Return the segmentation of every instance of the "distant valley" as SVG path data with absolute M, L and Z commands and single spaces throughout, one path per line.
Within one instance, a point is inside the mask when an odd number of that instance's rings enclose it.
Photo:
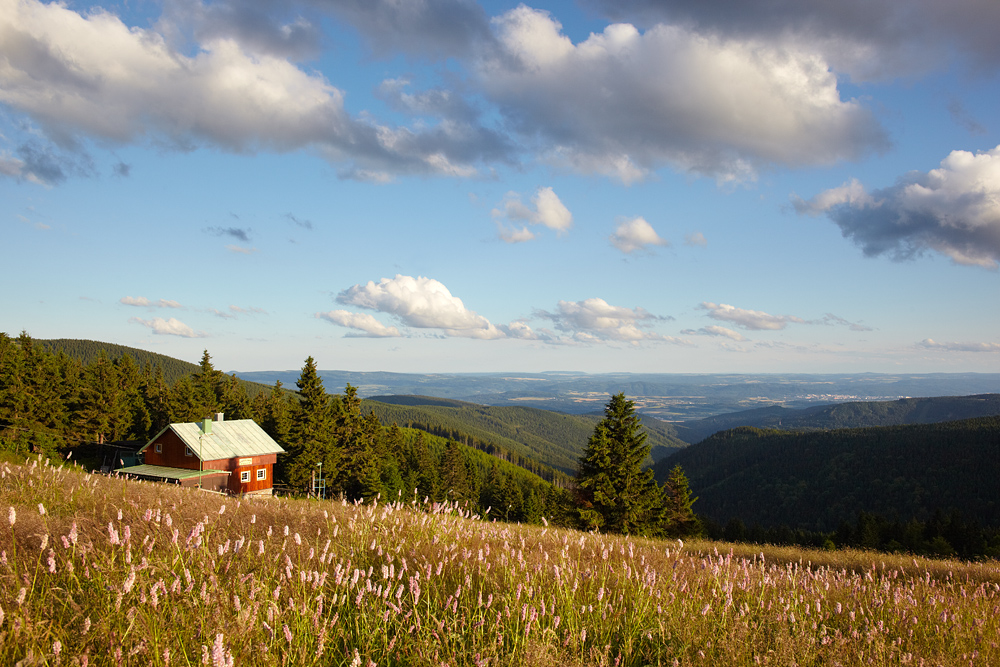
M 611 394 L 623 392 L 636 403 L 641 413 L 664 421 L 683 422 L 764 407 L 805 408 L 827 404 L 857 401 L 889 401 L 906 398 L 1000 393 L 1000 374 L 957 373 L 953 374 L 588 374 L 565 372 L 533 373 L 418 374 L 380 372 L 319 371 L 329 392 L 340 392 L 348 382 L 358 388 L 359 396 L 400 395 L 432 396 L 494 406 L 524 406 L 575 414 L 599 413 Z M 300 370 L 236 372 L 237 377 L 271 386 L 278 379 L 287 387 L 293 388 Z

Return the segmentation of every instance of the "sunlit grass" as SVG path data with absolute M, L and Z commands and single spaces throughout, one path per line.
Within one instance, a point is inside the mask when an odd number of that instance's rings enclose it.
M 131 665 L 560 665 L 999 665 L 1000 568 L 996 562 L 971 564 L 849 551 L 828 552 L 704 542 L 655 541 L 481 521 L 452 506 L 427 507 L 404 503 L 358 506 L 337 502 L 229 498 L 163 485 L 92 475 L 34 460 L 25 466 L 0 464 L 0 664 Z

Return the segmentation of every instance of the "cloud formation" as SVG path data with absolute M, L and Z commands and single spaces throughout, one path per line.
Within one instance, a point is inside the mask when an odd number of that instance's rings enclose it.
M 835 70 L 848 73 L 855 80 L 885 79 L 916 74 L 933 69 L 944 69 L 957 55 L 978 68 L 994 68 L 1000 64 L 1000 46 L 995 37 L 995 26 L 1000 24 L 1000 4 L 974 0 L 956 0 L 946 3 L 935 0 L 812 0 L 735 0 L 708 3 L 695 0 L 587 0 L 613 20 L 626 20 L 649 26 L 664 22 L 690 26 L 694 29 L 728 38 L 777 41 L 811 49 L 826 58 Z
M 154 302 L 143 296 L 138 297 L 126 296 L 120 299 L 120 303 L 130 306 L 154 308 L 170 308 L 175 309 L 183 307 L 179 302 L 172 300 L 159 299 Z
M 346 337 L 399 337 L 403 334 L 395 327 L 387 327 L 371 315 L 366 313 L 354 313 L 344 310 L 334 310 L 326 312 L 317 313 L 316 317 L 320 318 L 339 326 L 357 330 L 362 333 L 347 333 Z
M 393 279 L 383 278 L 377 283 L 370 281 L 364 285 L 358 284 L 342 291 L 335 297 L 338 303 L 354 306 L 395 316 L 406 326 L 423 329 L 440 329 L 445 335 L 470 338 L 489 339 L 503 338 L 505 334 L 485 318 L 473 311 L 467 309 L 461 299 L 452 295 L 445 285 L 431 278 L 406 276 L 397 274 Z
M 789 323 L 806 323 L 803 319 L 791 316 L 778 315 L 772 315 L 762 311 L 748 310 L 739 308 L 726 304 L 718 304 L 710 302 L 702 302 L 698 308 L 709 311 L 708 316 L 714 319 L 731 323 L 736 326 L 749 330 L 780 330 L 786 328 Z
M 600 298 L 589 298 L 578 302 L 559 301 L 555 312 L 537 311 L 535 316 L 553 321 L 556 329 L 568 335 L 572 341 L 586 343 L 605 342 L 612 341 L 616 342 L 637 343 L 643 341 L 662 341 L 686 345 L 685 341 L 648 330 L 654 323 L 671 318 L 657 317 L 639 306 L 633 309 L 612 305 Z
M 928 251 L 937 251 L 957 263 L 996 269 L 1000 260 L 1000 146 L 991 150 L 975 154 L 960 150 L 953 151 L 940 164 L 940 168 L 925 173 L 911 172 L 893 186 L 868 193 L 857 180 L 852 180 L 839 187 L 825 191 L 808 201 L 793 198 L 793 204 L 800 213 L 815 214 L 824 213 L 840 227 L 843 235 L 858 245 L 866 256 L 888 255 L 896 260 L 911 259 Z
M 868 110 L 855 101 L 841 101 L 835 76 L 822 58 L 807 50 L 694 32 L 679 26 L 655 24 L 643 33 L 632 25 L 619 22 L 575 45 L 562 31 L 562 25 L 547 12 L 522 5 L 492 20 L 502 50 L 486 56 L 478 65 L 479 85 L 524 136 L 545 138 L 551 158 L 585 173 L 599 173 L 630 183 L 647 177 L 652 170 L 665 165 L 726 180 L 752 178 L 759 168 L 773 165 L 802 166 L 851 160 L 889 146 L 884 131 Z
M 156 317 L 150 320 L 145 320 L 135 317 L 131 317 L 128 322 L 139 324 L 151 329 L 154 334 L 161 335 L 170 335 L 188 338 L 199 338 L 208 336 L 203 332 L 195 332 L 192 328 L 173 317 L 166 319 Z
M 699 247 L 703 247 L 707 246 L 707 241 L 704 235 L 700 232 L 695 232 L 686 234 L 685 233 L 684 242 L 685 246 Z
M 616 226 L 614 233 L 610 237 L 611 244 L 623 253 L 628 254 L 644 250 L 648 250 L 650 246 L 668 246 L 669 242 L 661 238 L 647 221 L 642 216 L 633 218 L 621 220 Z
M 929 349 L 953 352 L 989 352 L 1000 353 L 1000 343 L 974 342 L 967 342 L 963 343 L 955 342 L 937 342 L 929 338 L 922 341 L 919 346 Z
M 540 187 L 531 198 L 532 207 L 523 203 L 519 194 L 509 191 L 500 207 L 493 209 L 492 214 L 496 222 L 500 238 L 509 243 L 525 242 L 536 237 L 524 224 L 518 229 L 516 225 L 508 226 L 503 220 L 531 225 L 540 225 L 556 231 L 557 235 L 563 235 L 571 229 L 573 222 L 572 214 L 555 193 L 552 187 Z
M 173 25 L 169 15 L 158 28 L 129 27 L 111 13 L 99 9 L 84 15 L 58 3 L 44 4 L 35 0 L 3 0 L 4 11 L 0 12 L 0 55 L 6 65 L 0 69 L 0 102 L 29 115 L 55 144 L 69 146 L 86 137 L 119 144 L 156 140 L 185 150 L 205 144 L 236 152 L 314 150 L 341 168 L 344 177 L 384 178 L 407 173 L 471 176 L 478 172 L 473 163 L 483 160 L 506 160 L 510 149 L 501 135 L 477 125 L 457 122 L 425 123 L 413 129 L 353 118 L 344 108 L 343 93 L 320 74 L 298 68 L 280 49 L 270 48 L 246 30 L 223 30 L 221 26 L 239 13 L 245 19 L 252 3 L 232 4 L 221 20 L 196 19 L 197 48 L 192 55 L 175 48 L 171 33 L 184 30 Z M 43 177 L 22 157 L 22 173 L 33 173 L 45 183 L 61 178 L 53 169 Z M 294 39 L 297 25 L 274 26 Z M 5 173 L 18 165 L 7 158 Z
M 731 329 L 716 325 L 711 325 L 695 330 L 688 329 L 681 332 L 686 335 L 703 335 L 721 337 L 727 338 L 739 342 L 749 340 L 741 334 Z
M 228 236 L 244 242 L 249 242 L 250 238 L 250 229 L 245 229 L 233 227 L 224 228 L 220 227 L 208 227 L 203 231 L 218 236 Z

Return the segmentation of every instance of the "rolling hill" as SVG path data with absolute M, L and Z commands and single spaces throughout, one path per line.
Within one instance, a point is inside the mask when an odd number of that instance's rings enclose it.
M 723 524 L 734 517 L 745 523 L 826 531 L 836 529 L 841 520 L 852 520 L 862 511 L 900 519 L 925 521 L 934 513 L 956 510 L 986 526 L 1000 526 L 1000 498 L 997 494 L 997 481 L 1000 477 L 1000 416 L 938 423 L 804 432 L 769 430 L 746 427 L 720 432 L 675 454 L 653 467 L 658 479 L 662 481 L 672 466 L 681 464 L 698 499 L 695 511 Z
M 201 370 L 198 364 L 184 361 L 168 356 L 136 348 L 110 343 L 80 339 L 39 339 L 35 341 L 53 353 L 62 352 L 86 365 L 96 362 L 102 349 L 112 361 L 128 354 L 141 369 L 148 365 L 152 367 L 161 366 L 166 383 L 172 384 L 183 377 L 193 375 Z M 270 392 L 271 387 L 254 381 L 236 378 L 246 388 L 248 395 L 252 398 L 261 393 Z
M 511 406 L 487 406 L 450 399 L 418 396 L 381 396 L 363 400 L 363 410 L 372 410 L 383 423 L 420 428 L 434 434 L 456 439 L 478 448 L 494 445 L 524 460 L 521 464 L 534 461 L 571 475 L 575 474 L 578 460 L 601 415 L 573 415 L 534 408 Z M 674 437 L 672 425 L 644 416 L 653 461 L 667 457 L 686 444 Z
M 860 401 L 823 405 L 797 409 L 775 406 L 724 414 L 703 419 L 684 422 L 676 425 L 677 436 L 688 443 L 698 442 L 717 432 L 743 426 L 784 430 L 820 430 L 933 423 L 990 416 L 1000 414 L 1000 394 L 981 394 L 968 396 L 947 396 L 927 398 L 910 398 L 891 401 Z

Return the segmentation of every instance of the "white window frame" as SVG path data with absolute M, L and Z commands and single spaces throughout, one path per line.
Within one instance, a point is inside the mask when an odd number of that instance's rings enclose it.
M 250 483 L 251 479 L 250 470 L 244 470 L 239 474 L 241 475 L 240 480 L 241 483 Z
M 256 471 L 256 481 L 265 481 L 267 477 L 266 476 L 267 471 L 266 468 L 261 468 Z
M 162 453 L 162 444 L 158 442 L 154 444 L 155 452 L 157 453 Z

